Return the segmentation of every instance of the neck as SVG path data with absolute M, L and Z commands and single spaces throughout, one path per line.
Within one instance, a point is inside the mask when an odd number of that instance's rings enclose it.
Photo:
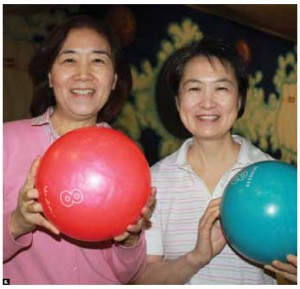
M 58 135 L 62 135 L 75 129 L 85 127 L 94 126 L 96 123 L 96 117 L 91 118 L 87 119 L 72 119 L 67 117 L 60 114 L 55 110 L 51 117 L 50 116 L 52 126 L 54 130 Z
M 208 188 L 209 192 L 213 193 L 217 185 L 224 174 L 229 169 L 233 167 L 237 160 L 240 146 L 234 141 L 232 137 L 228 134 L 229 135 L 220 140 L 208 141 L 194 139 L 193 145 L 189 151 L 188 158 L 190 164 L 195 173 L 202 179 Z
M 228 164 L 228 166 L 235 163 L 237 159 L 240 145 L 236 143 L 230 135 L 225 138 L 220 140 L 206 141 L 201 140 L 194 138 L 193 146 L 191 148 L 188 155 L 190 163 L 198 166 L 207 168 L 212 167 Z

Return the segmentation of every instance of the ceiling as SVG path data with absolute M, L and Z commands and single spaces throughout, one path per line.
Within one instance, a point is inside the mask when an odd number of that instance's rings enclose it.
M 238 23 L 252 27 L 278 36 L 293 41 L 297 41 L 297 4 L 199 4 L 197 5 L 187 5 L 193 8 L 238 22 Z M 3 10 L 4 14 L 12 13 L 23 14 L 27 14 L 39 12 L 42 9 L 48 9 L 47 5 L 4 5 Z
M 215 5 L 209 4 L 202 4 L 200 5 L 189 5 L 196 9 L 235 21 L 242 24 L 267 32 L 292 41 L 297 41 L 297 4 L 219 4 Z

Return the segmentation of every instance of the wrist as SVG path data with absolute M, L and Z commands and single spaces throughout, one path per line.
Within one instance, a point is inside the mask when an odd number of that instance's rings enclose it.
M 26 225 L 22 226 L 22 223 L 19 211 L 17 209 L 12 212 L 11 217 L 9 224 L 9 230 L 11 234 L 15 240 L 22 235 L 30 231 L 31 230 L 24 230 L 25 226 Z
M 17 239 L 21 234 L 22 236 L 22 232 L 19 225 L 17 220 L 18 218 L 18 214 L 15 209 L 11 214 L 11 218 L 9 224 L 9 230 L 14 239 Z
M 187 253 L 186 257 L 188 265 L 192 268 L 197 272 L 198 271 L 209 263 L 210 262 L 206 262 L 203 258 L 199 257 L 201 256 L 200 253 L 195 250 L 193 250 L 188 253 Z

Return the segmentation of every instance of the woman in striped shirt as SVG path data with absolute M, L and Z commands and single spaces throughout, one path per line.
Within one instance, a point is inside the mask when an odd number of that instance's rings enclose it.
M 232 135 L 231 131 L 236 119 L 242 116 L 244 111 L 248 86 L 248 77 L 245 64 L 234 47 L 219 41 L 205 39 L 197 43 L 183 48 L 174 53 L 166 62 L 160 74 L 158 85 L 158 97 L 164 104 L 169 103 L 168 114 L 174 108 L 179 114 L 181 123 L 177 124 L 174 117 L 171 121 L 178 131 L 186 131 L 191 137 L 186 140 L 178 150 L 156 164 L 151 168 L 153 185 L 157 188 L 157 203 L 151 220 L 152 226 L 146 232 L 148 263 L 146 270 L 136 282 L 140 284 L 276 284 L 276 279 L 262 267 L 251 263 L 237 255 L 226 242 L 218 222 L 220 199 L 227 184 L 234 175 L 244 167 L 252 163 L 272 158 L 240 136 Z M 280 269 L 291 273 L 291 279 L 296 278 L 296 267 L 288 263 Z

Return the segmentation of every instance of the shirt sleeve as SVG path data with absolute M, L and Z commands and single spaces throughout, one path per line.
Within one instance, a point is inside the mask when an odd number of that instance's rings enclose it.
M 112 246 L 112 250 L 105 252 L 110 255 L 106 256 L 113 272 L 118 279 L 121 284 L 126 284 L 134 280 L 139 277 L 141 273 L 145 270 L 146 266 L 146 247 L 145 234 L 143 231 L 140 236 L 139 242 L 135 245 L 131 247 L 127 247 L 114 243 Z
M 30 246 L 32 242 L 32 233 L 29 233 L 22 236 L 15 240 L 9 230 L 9 225 L 11 217 L 11 213 L 4 213 L 3 226 L 3 260 L 4 262 L 8 260 L 21 250 Z
M 20 184 L 24 174 L 11 170 L 11 164 L 15 164 L 15 158 L 19 149 L 15 141 L 17 133 L 9 126 L 5 125 L 3 129 L 3 139 L 4 137 L 3 146 L 3 261 L 7 260 L 14 256 L 17 252 L 31 245 L 32 241 L 32 233 L 29 233 L 22 236 L 15 240 L 10 231 L 9 228 L 12 213 L 17 203 L 19 182 Z M 17 168 L 22 167 L 20 160 L 15 167 Z
M 163 244 L 163 240 L 161 226 L 162 228 L 161 221 L 161 211 L 159 202 L 157 202 L 157 204 L 152 215 L 151 220 L 151 226 L 150 228 L 146 230 L 146 241 L 147 247 L 146 252 L 147 250 L 147 255 L 155 255 L 162 256 L 164 255 Z

